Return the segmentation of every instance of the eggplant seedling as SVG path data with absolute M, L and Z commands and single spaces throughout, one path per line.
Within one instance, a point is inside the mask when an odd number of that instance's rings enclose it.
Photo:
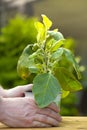
M 18 74 L 24 79 L 29 78 L 32 74 L 36 74 L 35 75 L 32 81 L 33 85 L 32 91 L 34 95 L 35 100 L 39 107 L 42 108 L 47 106 L 51 103 L 54 102 L 58 94 L 62 93 L 62 97 L 66 97 L 70 92 L 74 92 L 78 91 L 82 89 L 82 85 L 80 84 L 79 80 L 81 77 L 81 76 L 78 63 L 76 62 L 74 54 L 68 49 L 64 47 L 65 42 L 66 40 L 62 34 L 62 33 L 58 31 L 58 29 L 51 30 L 52 22 L 46 15 L 42 15 L 42 22 L 39 21 L 35 22 L 35 26 L 37 30 L 37 39 L 36 43 L 27 45 L 27 47 L 25 47 L 18 61 L 17 68 Z

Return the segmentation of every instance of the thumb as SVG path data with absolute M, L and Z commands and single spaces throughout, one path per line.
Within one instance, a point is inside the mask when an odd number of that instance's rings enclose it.
M 28 84 L 26 85 L 18 86 L 14 88 L 8 90 L 7 93 L 7 97 L 21 97 L 25 95 L 23 94 L 27 91 L 32 91 L 32 88 L 33 84 Z
M 28 85 L 23 85 L 22 87 L 24 92 L 31 91 L 32 91 L 33 84 L 26 84 Z

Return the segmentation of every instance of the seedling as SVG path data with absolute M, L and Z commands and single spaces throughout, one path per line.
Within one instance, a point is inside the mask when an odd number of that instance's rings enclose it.
M 52 22 L 46 15 L 42 15 L 42 22 L 39 22 L 39 21 L 35 23 L 35 26 L 37 30 L 37 42 L 33 44 L 29 44 L 28 46 L 24 48 L 23 52 L 18 61 L 17 70 L 19 75 L 24 79 L 28 78 L 34 74 L 34 77 L 32 81 L 33 85 L 32 91 L 34 95 L 35 100 L 39 107 L 42 108 L 47 106 L 51 103 L 54 102 L 58 94 L 62 93 L 62 97 L 66 97 L 70 92 L 74 92 L 82 89 L 82 86 L 78 80 L 79 78 L 80 80 L 81 76 L 79 69 L 79 66 L 75 59 L 75 57 L 71 50 L 64 48 L 64 45 L 66 40 L 63 36 L 62 33 L 59 32 L 58 29 L 50 30 L 51 26 L 52 26 Z

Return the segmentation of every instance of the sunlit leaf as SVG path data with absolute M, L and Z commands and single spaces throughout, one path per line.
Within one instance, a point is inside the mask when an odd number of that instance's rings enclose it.
M 47 30 L 50 29 L 51 25 L 52 27 L 52 22 L 47 16 L 43 14 L 42 16 L 43 20 L 43 22 Z
M 62 89 L 62 98 L 64 98 L 68 96 L 70 92 L 71 91 L 66 91 Z
M 58 40 L 58 41 L 54 43 L 51 49 L 51 51 L 55 51 L 59 48 L 64 44 L 64 40 Z
M 52 74 L 48 73 L 43 73 L 45 74 L 40 74 L 35 77 L 33 83 L 33 91 L 35 98 L 36 101 L 40 108 L 41 107 L 42 108 L 49 105 L 50 103 L 54 101 L 54 100 L 61 91 L 61 89 L 60 85 L 58 81 Z
M 45 34 L 45 30 L 44 25 L 40 22 L 36 22 L 35 25 L 36 28 L 38 33 L 37 36 L 37 42 L 42 42 L 45 38 L 46 37 Z
M 48 37 L 46 41 L 46 50 L 50 50 L 50 52 L 53 45 L 56 41 L 57 40 L 52 39 L 54 38 Z
M 38 32 L 41 32 L 39 31 L 43 30 L 44 26 L 41 22 L 35 22 L 35 26 Z
M 18 73 L 22 79 L 24 79 L 28 78 L 31 73 L 30 72 L 28 68 L 23 65 L 18 65 L 17 70 Z
M 78 91 L 82 89 L 82 86 L 79 81 L 75 78 L 73 74 L 71 73 L 66 69 L 62 67 L 60 67 L 56 70 L 55 74 L 61 85 L 64 90 L 67 91 L 73 92 Z

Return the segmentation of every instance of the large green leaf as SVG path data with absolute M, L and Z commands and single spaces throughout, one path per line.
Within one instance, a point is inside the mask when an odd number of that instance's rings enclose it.
M 55 74 L 59 81 L 62 87 L 65 91 L 68 91 L 73 92 L 78 91 L 82 89 L 82 86 L 78 80 L 76 80 L 76 79 L 72 73 L 71 73 L 66 69 L 62 67 L 60 67 L 56 70 Z
M 61 89 L 60 85 L 58 81 L 52 74 L 48 73 L 43 73 L 45 74 L 40 74 L 35 77 L 33 81 L 33 90 L 32 90 L 34 94 L 35 98 L 36 101 L 40 108 L 46 107 L 47 106 L 52 102 L 54 101 L 57 96 L 61 91 Z
M 67 60 L 71 62 L 76 72 L 79 79 L 81 78 L 81 76 L 78 63 L 76 61 L 74 56 L 70 50 L 64 48 L 64 53 L 67 59 Z

